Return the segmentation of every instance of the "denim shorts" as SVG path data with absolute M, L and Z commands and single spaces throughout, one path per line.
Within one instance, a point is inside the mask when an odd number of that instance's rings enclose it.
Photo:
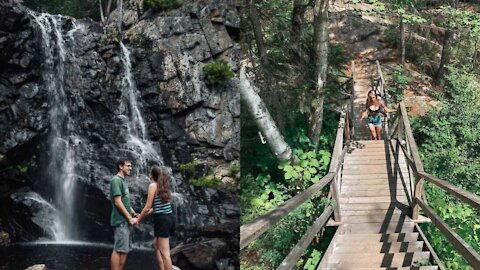
M 132 244 L 133 240 L 132 235 L 132 227 L 133 226 L 129 225 L 126 221 L 118 226 L 114 227 L 114 251 L 121 253 L 127 253 L 132 250 Z
M 377 115 L 375 116 L 368 116 L 367 120 L 367 124 L 370 126 L 381 126 L 382 124 L 382 122 L 381 115 Z

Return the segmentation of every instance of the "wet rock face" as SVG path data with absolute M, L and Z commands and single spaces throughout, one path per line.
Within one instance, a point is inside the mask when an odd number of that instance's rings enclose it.
M 138 90 L 137 101 L 146 124 L 147 133 L 155 151 L 162 154 L 165 165 L 171 167 L 175 191 L 183 195 L 177 207 L 180 241 L 189 241 L 200 236 L 208 236 L 218 231 L 226 239 L 237 239 L 239 212 L 236 196 L 230 191 L 189 186 L 179 170 L 180 165 L 192 162 L 206 165 L 205 174 L 219 165 L 225 166 L 239 157 L 239 96 L 236 82 L 232 80 L 222 86 L 207 86 L 204 80 L 203 65 L 214 59 L 226 59 L 234 71 L 238 70 L 239 48 L 238 44 L 239 22 L 237 7 L 227 1 L 185 1 L 180 9 L 160 13 L 146 10 L 140 12 L 127 0 L 123 16 L 124 43 L 131 53 L 133 78 Z M 46 66 L 40 32 L 24 8 L 2 1 L 0 8 L 0 27 L 0 144 L 0 192 L 0 204 L 23 210 L 13 215 L 11 210 L 1 210 L 0 229 L 9 232 L 13 240 L 30 240 L 42 236 L 49 237 L 48 232 L 40 229 L 43 221 L 39 217 L 49 209 L 31 200 L 33 192 L 51 203 L 53 198 L 48 161 L 50 157 L 48 139 L 52 131 L 49 114 L 53 105 L 42 73 Z M 114 163 L 119 156 L 130 156 L 130 150 L 124 147 L 126 142 L 122 132 L 125 122 L 122 116 L 131 109 L 122 105 L 121 83 L 124 78 L 120 47 L 113 36 L 108 36 L 100 25 L 90 19 L 74 20 L 65 17 L 60 23 L 66 52 L 63 83 L 69 111 L 69 122 L 64 128 L 70 131 L 66 138 L 75 155 L 75 209 L 86 214 L 77 216 L 83 228 L 79 238 L 111 241 L 109 218 L 111 206 L 108 196 L 110 179 L 116 171 Z M 128 178 L 133 207 L 140 212 L 146 197 L 149 180 L 140 174 Z M 139 238 L 149 240 L 152 235 L 152 225 L 148 222 L 135 230 Z M 113 11 L 108 29 L 115 28 L 118 11 Z M 233 251 L 239 244 L 226 241 Z

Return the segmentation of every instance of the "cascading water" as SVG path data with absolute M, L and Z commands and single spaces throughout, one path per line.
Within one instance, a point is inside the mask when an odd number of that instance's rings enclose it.
M 148 173 L 148 166 L 147 161 L 150 160 L 163 165 L 163 160 L 154 148 L 151 142 L 147 139 L 148 137 L 145 122 L 141 113 L 137 100 L 137 89 L 134 82 L 132 72 L 132 67 L 130 57 L 130 52 L 124 44 L 120 42 L 121 52 L 121 61 L 123 65 L 123 69 L 124 73 L 121 85 L 123 97 L 120 110 L 129 113 L 125 120 L 127 143 L 127 148 L 135 155 L 137 167 L 135 171 L 137 175 Z
M 128 112 L 128 117 L 123 117 L 126 128 L 127 144 L 127 149 L 135 156 L 137 167 L 135 171 L 137 176 L 141 174 L 147 175 L 149 171 L 148 163 L 149 161 L 163 166 L 163 159 L 153 146 L 151 141 L 149 141 L 145 122 L 137 102 L 137 89 L 133 78 L 130 52 L 126 46 L 120 41 L 121 53 L 121 61 L 123 65 L 124 74 L 121 85 L 123 97 L 120 109 L 121 112 Z M 173 180 L 171 169 L 166 166 L 164 166 L 171 177 L 171 185 L 174 199 L 176 204 L 183 204 L 186 200 L 182 194 L 177 193 L 176 181 Z
M 47 89 L 50 108 L 49 109 L 50 132 L 49 137 L 49 180 L 54 190 L 54 204 L 57 208 L 57 215 L 54 217 L 55 223 L 60 225 L 53 228 L 53 237 L 55 241 L 66 241 L 75 239 L 76 233 L 76 227 L 73 221 L 73 213 L 75 197 L 75 185 L 74 176 L 75 154 L 69 136 L 72 125 L 70 121 L 67 96 L 64 90 L 65 65 L 66 53 L 65 42 L 61 27 L 62 21 L 65 17 L 43 13 L 39 14 L 30 11 L 30 13 L 40 30 L 42 38 L 42 45 L 45 61 L 42 74 L 45 86 Z

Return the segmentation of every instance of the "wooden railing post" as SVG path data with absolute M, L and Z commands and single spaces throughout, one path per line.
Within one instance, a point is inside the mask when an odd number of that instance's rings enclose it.
M 415 173 L 415 182 L 414 197 L 412 201 L 413 205 L 412 212 L 412 219 L 414 220 L 418 220 L 419 212 L 419 207 L 417 199 L 421 199 L 423 191 L 423 178 L 417 173 Z
M 343 161 L 342 155 L 343 145 L 344 139 L 343 141 L 344 135 L 345 127 L 347 123 L 347 111 L 349 107 L 345 106 L 342 111 L 336 135 L 335 144 L 333 149 L 332 156 L 329 169 L 329 173 L 333 173 L 335 176 L 333 180 L 330 184 L 330 192 L 332 196 L 336 203 L 334 210 L 334 220 L 340 223 L 341 219 L 341 215 L 339 205 L 339 189 L 338 172 Z

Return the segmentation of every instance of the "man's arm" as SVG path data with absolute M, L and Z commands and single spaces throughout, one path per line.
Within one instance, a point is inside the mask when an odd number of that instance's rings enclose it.
M 114 203 L 117 208 L 120 212 L 120 213 L 126 217 L 129 223 L 133 225 L 137 223 L 137 219 L 132 217 L 126 208 L 121 200 L 121 196 L 119 195 L 114 197 Z

